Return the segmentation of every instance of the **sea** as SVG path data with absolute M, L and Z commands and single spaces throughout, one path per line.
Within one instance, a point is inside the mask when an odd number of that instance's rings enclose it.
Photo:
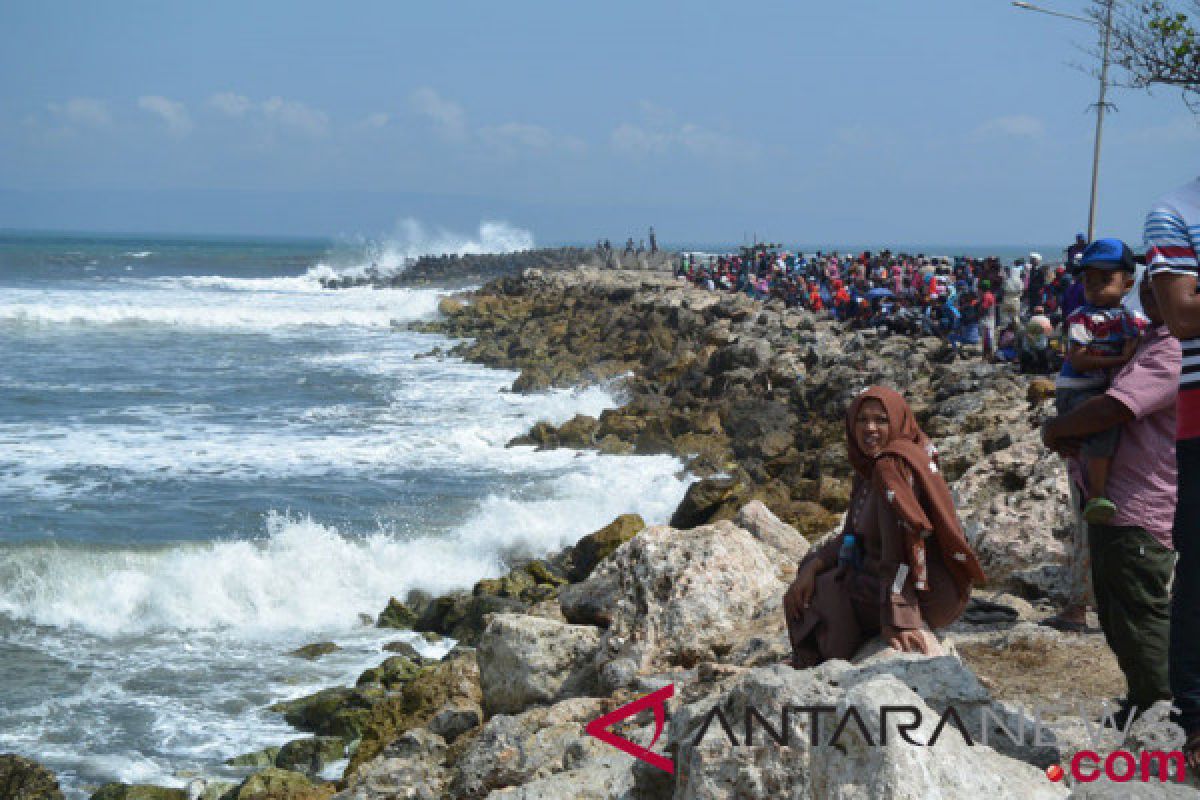
M 690 483 L 677 459 L 505 446 L 539 419 L 559 424 L 577 413 L 598 414 L 622 400 L 614 386 L 518 395 L 507 390 L 517 374 L 424 354 L 453 341 L 407 330 L 410 322 L 433 318 L 445 289 L 323 289 L 319 279 L 369 268 L 400 269 L 419 253 L 503 251 L 534 244 L 528 232 L 487 225 L 477 234 L 426 241 L 320 241 L 0 232 L 0 750 L 33 758 L 54 770 L 72 800 L 109 781 L 182 786 L 192 777 L 237 778 L 225 759 L 302 736 L 267 706 L 334 685 L 352 685 L 359 672 L 380 662 L 382 644 L 404 638 L 431 657 L 448 646 L 369 624 L 389 599 L 417 588 L 438 594 L 502 573 L 513 559 L 558 550 L 628 511 L 664 523 Z M 294 647 L 331 640 L 342 649 L 312 662 L 288 654 Z

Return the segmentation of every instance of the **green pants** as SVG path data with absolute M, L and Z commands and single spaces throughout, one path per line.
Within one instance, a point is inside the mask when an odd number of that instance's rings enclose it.
M 1169 634 L 1169 596 L 1167 587 L 1173 569 L 1175 554 L 1139 526 L 1115 526 L 1090 524 L 1088 528 L 1093 587 L 1099 620 L 1107 642 L 1114 653 L 1128 684 L 1128 702 L 1144 710 L 1157 701 L 1170 698 L 1167 662 Z

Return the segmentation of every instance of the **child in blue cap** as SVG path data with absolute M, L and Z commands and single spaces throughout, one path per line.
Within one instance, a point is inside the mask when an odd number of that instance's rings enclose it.
M 1067 354 L 1056 382 L 1056 408 L 1061 416 L 1091 398 L 1104 393 L 1108 388 L 1110 371 L 1123 366 L 1132 358 L 1140 336 L 1147 327 L 1147 318 L 1125 308 L 1121 301 L 1133 285 L 1137 266 L 1130 248 L 1120 239 L 1097 239 L 1087 246 L 1076 269 L 1081 273 L 1086 302 L 1067 317 L 1064 324 L 1067 340 Z M 1087 481 L 1087 501 L 1082 515 L 1089 523 L 1104 524 L 1110 521 L 1117 511 L 1116 505 L 1106 497 L 1107 483 L 1112 459 L 1119 441 L 1119 426 L 1088 437 L 1082 443 L 1080 452 Z

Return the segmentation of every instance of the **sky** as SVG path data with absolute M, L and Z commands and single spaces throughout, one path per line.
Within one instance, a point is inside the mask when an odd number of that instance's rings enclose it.
M 266 1 L 191 3 L 12 0 L 0 8 L 0 228 L 306 236 L 380 236 L 406 218 L 449 229 L 473 230 L 486 218 L 531 230 L 540 244 L 638 236 L 653 224 L 664 242 L 740 242 L 746 237 L 812 244 L 969 244 L 1065 242 L 1086 226 L 1097 80 L 1084 69 L 1095 34 L 1087 25 L 1013 8 L 1007 0 L 859 0 L 855 2 L 554 2 L 457 0 L 451 3 Z M 1141 220 L 1155 197 L 1195 176 L 1200 127 L 1175 93 L 1117 90 L 1104 132 L 1097 233 L 1140 241 Z M 1080 14 L 1086 0 L 1045 0 L 1049 8 Z

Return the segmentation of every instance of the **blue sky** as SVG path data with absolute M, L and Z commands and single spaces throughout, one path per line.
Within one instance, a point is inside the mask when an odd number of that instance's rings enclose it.
M 619 238 L 655 223 L 665 241 L 738 242 L 745 233 L 813 244 L 1057 242 L 1086 225 L 1095 79 L 1076 68 L 1093 34 L 1085 25 L 1013 9 L 1006 0 L 876 0 L 872 2 L 475 2 L 263 2 L 8 2 L 0 10 L 0 228 L 27 228 L 305 235 L 379 235 L 409 216 L 437 226 L 473 231 L 481 218 L 501 219 L 533 231 L 539 242 Z M 1200 128 L 1174 93 L 1116 92 L 1105 135 L 1098 232 L 1138 239 L 1143 214 L 1154 197 L 1194 176 Z M 1057 10 L 1079 13 L 1084 0 L 1046 1 Z

